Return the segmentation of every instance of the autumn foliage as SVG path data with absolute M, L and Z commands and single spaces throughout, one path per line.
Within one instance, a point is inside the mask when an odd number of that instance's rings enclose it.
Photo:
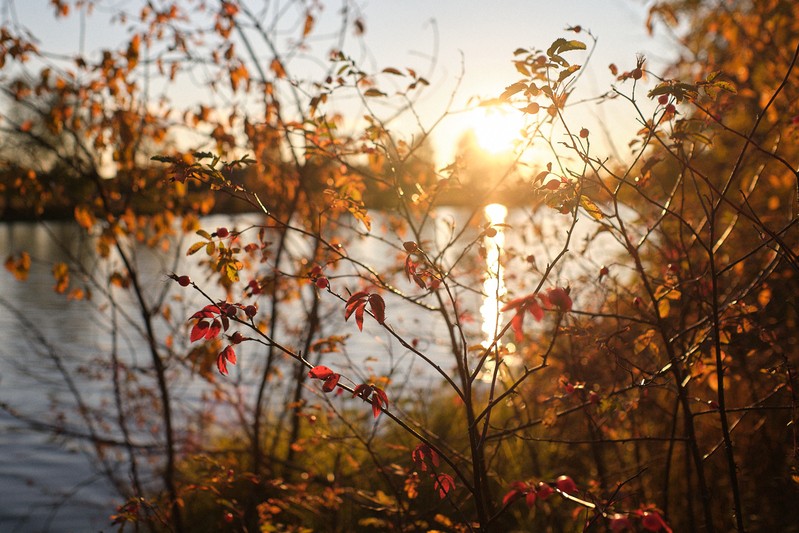
M 43 52 L 28 34 L 8 25 L 0 34 L 1 89 L 8 103 L 0 129 L 27 152 L 3 149 L 4 210 L 36 216 L 65 212 L 92 242 L 92 255 L 51 264 L 55 292 L 112 310 L 116 328 L 137 336 L 147 362 L 134 372 L 109 353 L 115 412 L 104 420 L 87 441 L 112 443 L 127 474 L 117 477 L 121 501 L 111 521 L 122 530 L 207 531 L 672 531 L 791 530 L 798 523 L 799 441 L 796 426 L 799 167 L 799 6 L 786 0 L 710 2 L 666 0 L 650 7 L 650 30 L 667 27 L 682 35 L 683 52 L 666 73 L 651 71 L 645 57 L 624 50 L 609 68 L 615 83 L 595 101 L 635 117 L 640 128 L 619 157 L 609 157 L 583 121 L 574 97 L 597 41 L 586 26 L 569 26 L 555 42 L 516 50 L 510 57 L 518 79 L 497 80 L 496 93 L 480 105 L 508 107 L 526 119 L 516 151 L 474 204 L 461 160 L 438 170 L 432 163 L 428 130 L 396 131 L 392 116 L 415 116 L 429 81 L 412 67 L 386 66 L 370 72 L 349 55 L 347 44 L 368 30 L 355 2 L 345 2 L 333 48 L 311 74 L 298 58 L 314 47 L 324 3 L 291 2 L 267 24 L 250 1 L 143 2 L 138 13 L 115 13 L 130 29 L 119 46 L 64 62 Z M 509 206 L 507 221 L 484 220 L 485 200 L 519 185 L 532 200 Z M 27 250 L 13 250 L 4 265 L 22 282 L 34 264 Z M 176 94 L 192 76 L 200 76 L 211 97 L 186 103 Z M 156 278 L 138 263 L 138 250 L 152 250 L 164 258 Z M 94 2 L 53 2 L 57 17 L 71 17 Z M 158 443 L 155 467 L 136 445 L 143 433 Z M 153 79 L 171 96 L 155 106 Z M 171 135 L 182 128 L 198 136 L 180 141 Z M 288 43 L 277 39 L 277 29 L 294 32 Z M 110 461 L 101 446 L 94 447 L 98 463 Z

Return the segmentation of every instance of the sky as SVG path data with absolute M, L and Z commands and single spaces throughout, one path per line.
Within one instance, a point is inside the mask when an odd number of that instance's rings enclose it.
M 594 96 L 607 92 L 614 80 L 608 67 L 613 62 L 623 71 L 634 68 L 637 53 L 646 55 L 653 70 L 660 71 L 675 53 L 671 41 L 661 35 L 650 36 L 646 31 L 647 3 L 641 0 L 561 0 L 557 1 L 515 0 L 473 1 L 457 0 L 372 0 L 364 4 L 367 23 L 367 43 L 374 57 L 383 63 L 405 65 L 402 61 L 422 65 L 432 49 L 438 50 L 435 68 L 430 81 L 435 94 L 426 100 L 431 114 L 448 98 L 463 65 L 464 74 L 455 106 L 463 108 L 470 97 L 489 98 L 497 96 L 519 77 L 511 62 L 515 48 L 534 48 L 546 50 L 552 41 L 562 36 L 582 37 L 565 31 L 567 27 L 581 25 L 598 39 L 595 53 L 575 94 L 575 99 Z M 615 118 L 604 126 L 617 133 L 617 142 L 623 145 L 638 127 L 630 113 L 601 112 L 588 105 L 584 116 L 576 119 L 593 130 L 599 120 L 606 120 L 609 113 Z M 447 160 L 463 130 L 471 126 L 469 117 L 444 123 L 435 138 L 440 158 Z
M 361 0 L 357 3 L 366 25 L 363 47 L 351 40 L 349 53 L 376 71 L 388 66 L 413 68 L 432 82 L 419 102 L 419 115 L 431 121 L 445 110 L 457 87 L 451 110 L 455 112 L 437 128 L 432 137 L 438 163 L 444 164 L 452 158 L 457 141 L 468 128 L 481 127 L 474 114 L 459 112 L 474 104 L 473 97 L 494 98 L 519 77 L 511 62 L 514 49 L 534 47 L 545 50 L 555 38 L 571 35 L 564 28 L 580 25 L 598 38 L 596 51 L 572 99 L 588 98 L 606 92 L 614 82 L 607 65 L 615 62 L 623 72 L 634 67 L 636 54 L 644 54 L 655 71 L 660 70 L 675 53 L 670 41 L 662 36 L 649 37 L 645 27 L 647 0 L 562 0 L 556 1 L 518 0 Z M 0 14 L 4 19 L 12 14 L 44 40 L 44 45 L 51 50 L 77 50 L 83 38 L 78 16 L 55 21 L 49 0 L 7 0 Z M 615 144 L 624 145 L 637 126 L 630 113 L 618 112 L 616 103 L 608 109 L 601 110 L 586 104 L 575 117 L 576 127 L 588 127 L 592 132 L 601 128 L 613 133 Z M 122 27 L 96 23 L 103 11 L 99 7 L 84 37 L 87 49 L 125 38 Z M 140 0 L 100 0 L 98 6 L 111 5 L 137 11 Z M 335 19 L 340 1 L 319 0 L 326 8 L 321 18 Z M 400 123 L 398 129 L 413 130 L 412 123 Z

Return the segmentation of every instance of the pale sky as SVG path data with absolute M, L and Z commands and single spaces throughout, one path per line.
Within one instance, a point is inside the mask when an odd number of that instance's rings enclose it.
M 419 105 L 420 116 L 432 118 L 443 112 L 462 68 L 464 75 L 453 106 L 456 110 L 465 108 L 470 97 L 490 98 L 498 96 L 504 88 L 520 78 L 511 63 L 514 49 L 534 47 L 545 50 L 554 39 L 563 36 L 576 37 L 564 31 L 566 27 L 578 25 L 590 30 L 598 39 L 597 50 L 578 88 L 575 99 L 598 95 L 608 90 L 613 80 L 608 68 L 609 63 L 616 63 L 622 71 L 634 67 L 636 53 L 642 53 L 650 59 L 649 66 L 657 71 L 675 51 L 665 37 L 650 38 L 645 29 L 647 2 L 643 0 L 562 0 L 558 1 L 514 0 L 364 0 L 359 3 L 366 25 L 366 56 L 353 39 L 347 53 L 366 62 L 365 68 L 411 67 L 427 77 L 431 83 Z M 11 15 L 7 8 L 12 5 L 17 18 L 37 34 L 44 36 L 45 46 L 52 50 L 77 51 L 82 38 L 77 16 L 55 22 L 49 0 L 16 0 L 9 3 L 1 14 L 4 20 Z M 576 120 L 594 131 L 598 120 L 617 135 L 622 146 L 637 127 L 630 117 L 612 110 L 597 114 L 589 104 Z M 466 118 L 456 116 L 444 122 L 433 138 L 438 158 L 443 163 L 449 158 L 455 142 L 470 124 Z M 86 48 L 91 49 L 99 43 L 106 45 L 122 41 L 125 35 L 122 27 L 97 24 L 101 11 L 87 25 Z M 99 4 L 122 6 L 136 13 L 143 2 L 136 0 L 114 0 Z M 324 1 L 325 17 L 335 18 L 341 3 Z

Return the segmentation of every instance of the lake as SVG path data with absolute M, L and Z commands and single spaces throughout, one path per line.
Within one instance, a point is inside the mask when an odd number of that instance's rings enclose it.
M 69 300 L 53 291 L 52 261 L 62 260 L 70 253 L 93 258 L 92 246 L 72 224 L 56 222 L 44 225 L 21 223 L 0 225 L 0 249 L 5 255 L 27 249 L 34 260 L 28 281 L 20 283 L 5 269 L 0 276 L 0 386 L 0 465 L 0 532 L 68 532 L 110 529 L 109 516 L 122 501 L 116 488 L 100 470 L 86 442 L 43 430 L 40 424 L 81 428 L 73 410 L 75 389 L 87 405 L 111 411 L 112 389 L 107 380 L 92 379 L 92 369 L 103 370 L 98 363 L 113 348 L 113 325 L 108 309 L 98 309 L 99 295 L 91 302 Z M 520 209 L 507 210 L 496 205 L 491 213 L 494 223 L 506 222 L 511 226 L 486 243 L 482 260 L 495 272 L 499 248 L 515 249 L 515 256 L 500 279 L 486 277 L 483 288 L 477 285 L 465 293 L 471 315 L 467 325 L 478 339 L 492 335 L 498 302 L 492 297 L 518 285 L 521 277 L 536 277 L 526 258 L 533 256 L 542 269 L 563 242 L 565 218 L 547 213 L 532 215 Z M 325 355 L 322 363 L 366 377 L 394 371 L 396 376 L 407 376 L 415 388 L 424 388 L 440 383 L 440 377 L 406 352 L 367 316 L 363 333 L 343 321 L 343 303 L 327 295 L 323 296 L 329 331 L 350 333 L 347 353 Z M 420 316 L 415 305 L 387 296 L 387 322 L 405 337 L 422 339 L 421 348 L 446 369 L 453 367 L 447 344 L 440 342 L 443 323 L 427 314 Z M 347 250 L 350 256 L 364 259 L 381 272 L 393 269 L 399 273 L 391 279 L 404 291 L 415 292 L 402 273 L 402 255 L 380 240 L 366 239 L 353 242 Z M 176 400 L 177 425 L 184 428 L 208 400 L 206 383 L 187 372 L 172 384 Z M 167 276 L 173 265 L 147 250 L 138 250 L 137 257 L 151 294 L 167 288 L 179 289 Z M 239 364 L 232 369 L 230 379 L 239 382 L 245 395 L 254 393 L 254 378 L 261 367 L 258 349 L 240 345 Z M 427 233 L 429 239 L 443 245 L 452 228 L 460 229 L 469 212 L 464 208 L 441 209 Z M 611 244 L 601 246 L 598 259 L 589 253 L 565 269 L 557 270 L 552 279 L 563 285 L 581 277 L 610 255 Z M 118 335 L 120 358 L 130 366 L 147 364 L 145 345 L 134 335 Z M 217 215 L 201 221 L 210 232 L 218 226 L 243 227 L 250 221 L 246 214 L 232 218 Z M 200 282 L 203 277 L 191 261 L 173 269 Z M 356 289 L 356 279 L 332 277 L 331 282 L 336 289 Z M 187 317 L 202 304 L 196 300 L 172 311 Z M 575 250 L 586 236 L 588 228 L 579 225 L 571 243 Z M 378 213 L 373 223 L 373 233 L 383 231 L 384 222 Z M 470 228 L 466 233 L 466 241 L 475 239 L 480 229 Z M 98 432 L 112 437 L 119 436 L 98 423 Z M 137 431 L 136 438 L 154 441 L 145 430 Z M 75 380 L 72 390 L 63 378 L 65 371 Z M 396 245 L 403 240 L 387 233 L 386 238 Z M 296 242 L 295 254 L 301 255 L 303 242 Z M 451 250 L 450 261 L 457 257 L 457 249 Z M 287 393 L 276 388 L 273 394 Z

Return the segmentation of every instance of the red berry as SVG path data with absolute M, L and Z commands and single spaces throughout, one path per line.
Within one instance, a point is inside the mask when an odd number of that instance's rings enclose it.
M 221 228 L 217 228 L 216 233 L 218 237 L 223 238 L 227 237 L 229 234 L 229 230 L 225 227 L 219 227 Z
M 668 104 L 667 106 L 666 104 L 665 110 L 667 114 L 674 114 L 676 111 L 676 107 L 672 104 Z
M 658 97 L 658 103 L 662 105 L 666 105 L 667 104 L 669 99 L 668 95 L 664 94 Z
M 177 282 L 183 287 L 184 287 L 188 286 L 191 282 L 191 281 L 190 277 L 186 275 L 182 275 L 177 278 Z
M 257 312 L 257 307 L 254 305 L 247 305 L 244 310 L 247 317 L 251 318 L 255 316 Z
M 315 283 L 318 289 L 325 289 L 329 286 L 329 282 L 327 278 L 325 277 L 320 277 L 316 279 Z
M 416 242 L 412 241 L 408 241 L 403 243 L 404 248 L 408 253 L 412 253 L 418 250 L 418 246 Z
M 546 500 L 552 495 L 554 491 L 549 484 L 543 482 L 539 482 L 537 489 L 537 497 L 542 500 Z
M 485 230 L 485 235 L 490 238 L 492 238 L 496 236 L 497 235 L 497 231 L 495 228 L 491 227 L 490 227 Z
M 229 512 L 225 512 L 227 513 L 224 513 L 223 518 L 226 523 L 232 523 L 232 522 L 234 518 L 233 514 Z
M 562 475 L 557 478 L 556 483 L 556 487 L 561 491 L 565 493 L 572 494 L 577 492 L 577 487 L 574 481 L 568 476 Z
M 632 523 L 628 517 L 622 514 L 616 513 L 610 517 L 610 529 L 614 533 L 633 529 Z
M 633 79 L 638 80 L 642 78 L 643 77 L 643 73 L 642 69 L 639 67 L 633 70 L 631 74 Z
M 641 524 L 645 530 L 655 532 L 660 531 L 666 524 L 657 512 L 644 512 L 642 516 Z
M 237 330 L 230 338 L 232 343 L 234 344 L 238 344 L 245 340 L 244 336 L 239 332 Z
M 585 128 L 582 128 L 580 131 L 579 136 L 582 138 L 587 138 L 589 135 L 589 130 Z

